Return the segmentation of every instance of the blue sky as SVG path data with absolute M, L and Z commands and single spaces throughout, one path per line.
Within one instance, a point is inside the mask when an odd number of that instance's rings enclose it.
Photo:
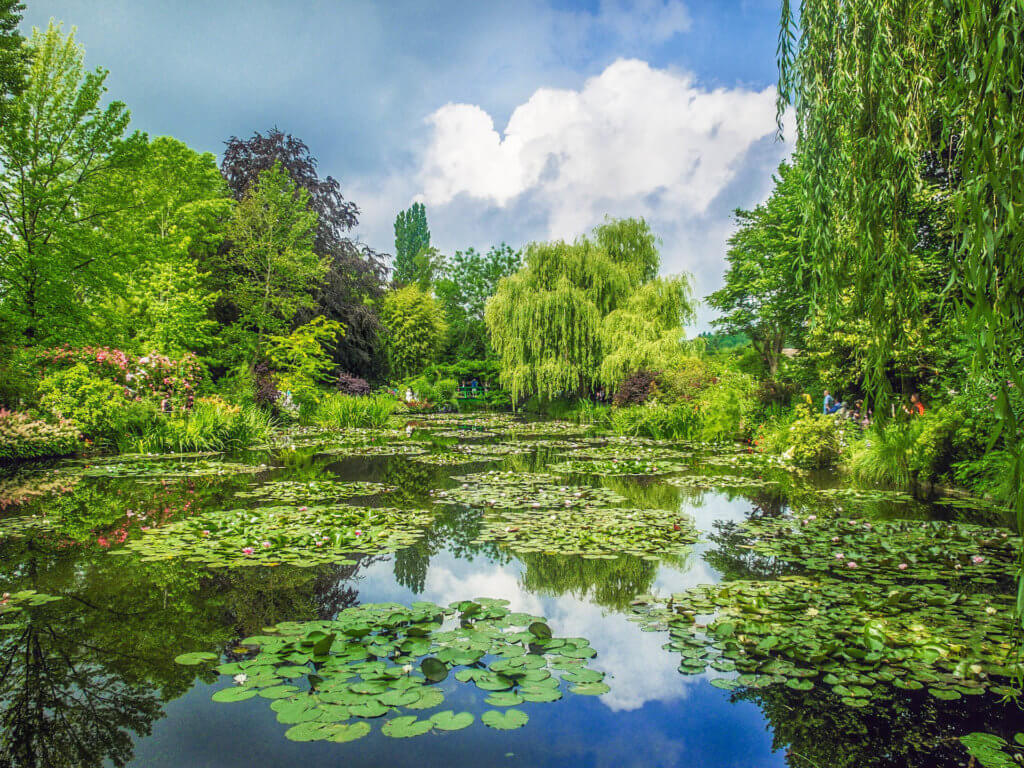
M 363 211 L 358 236 L 378 249 L 392 250 L 394 213 L 416 199 L 426 203 L 434 242 L 443 250 L 580 235 L 608 216 L 645 215 L 663 239 L 663 272 L 692 271 L 700 296 L 720 285 L 732 208 L 756 204 L 770 192 L 770 173 L 789 150 L 773 138 L 777 0 L 540 0 L 448 2 L 209 0 L 29 0 L 24 26 L 43 25 L 52 17 L 76 28 L 90 67 L 109 68 L 108 93 L 131 108 L 134 126 L 153 135 L 173 135 L 197 149 L 219 153 L 226 138 L 276 126 L 304 139 L 319 159 L 322 172 L 335 176 Z

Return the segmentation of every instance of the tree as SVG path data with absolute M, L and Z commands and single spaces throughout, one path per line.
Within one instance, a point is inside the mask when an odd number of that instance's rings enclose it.
M 733 213 L 740 228 L 729 240 L 727 258 L 729 265 L 722 288 L 708 296 L 708 303 L 725 314 L 712 323 L 728 333 L 746 334 L 772 377 L 776 374 L 783 346 L 797 342 L 802 335 L 809 311 L 808 290 L 800 279 L 798 270 L 802 247 L 802 189 L 798 168 L 783 162 L 774 177 L 775 187 L 767 202 L 750 211 L 738 209 Z
M 0 0 L 0 119 L 9 97 L 22 91 L 25 84 L 25 70 L 27 62 L 27 51 L 23 48 L 24 39 L 18 32 L 17 26 L 21 21 L 25 6 L 20 0 Z
M 425 206 L 421 203 L 415 203 L 407 209 L 398 213 L 394 223 L 395 241 L 395 256 L 393 276 L 393 282 L 399 286 L 415 282 L 421 283 L 421 287 L 426 288 L 422 283 L 425 275 L 429 284 L 428 272 L 433 262 L 429 254 L 431 243 L 426 217 Z
M 496 294 L 486 305 L 486 322 L 492 344 L 501 359 L 501 381 L 516 400 L 522 395 L 548 397 L 586 393 L 599 384 L 611 387 L 631 372 L 628 366 L 649 367 L 653 357 L 681 351 L 682 325 L 693 311 L 687 281 L 682 278 L 655 280 L 659 259 L 655 237 L 643 219 L 610 220 L 595 229 L 593 239 L 581 238 L 576 242 L 534 243 L 527 247 L 525 265 L 515 274 L 500 281 Z
M 518 271 L 522 265 L 522 253 L 504 243 L 489 249 L 485 255 L 471 248 L 465 251 L 457 251 L 448 262 L 445 277 L 436 282 L 436 294 L 444 309 L 449 331 L 445 346 L 445 357 L 450 360 L 482 359 L 493 355 L 488 340 L 484 316 L 487 299 L 494 295 L 500 280 Z
M 384 256 L 367 245 L 353 241 L 347 234 L 357 225 L 359 210 L 355 203 L 344 199 L 339 181 L 330 176 L 320 178 L 316 161 L 303 141 L 275 128 L 263 134 L 257 132 L 249 139 L 232 138 L 227 142 L 222 165 L 222 172 L 233 195 L 240 200 L 262 172 L 279 162 L 295 184 L 309 194 L 309 207 L 319 216 L 312 250 L 328 260 L 327 272 L 319 282 L 310 288 L 316 304 L 299 311 L 294 320 L 295 325 L 306 323 L 319 313 L 340 323 L 346 327 L 345 337 L 334 348 L 333 359 L 341 369 L 371 377 L 379 372 L 378 336 L 381 327 L 374 306 L 383 294 L 386 271 Z
M 417 374 L 437 358 L 445 336 L 446 328 L 441 307 L 435 299 L 416 285 L 410 285 L 390 292 L 385 296 L 381 308 L 381 319 L 384 329 L 389 362 L 394 375 L 401 379 Z
M 128 203 L 120 193 L 98 198 L 90 194 L 99 186 L 133 170 L 146 141 L 138 132 L 123 140 L 130 116 L 123 103 L 115 101 L 101 108 L 106 71 L 84 72 L 83 51 L 71 35 L 66 36 L 53 23 L 44 31 L 35 30 L 29 45 L 33 56 L 24 90 L 7 105 L 0 128 L 0 313 L 28 341 L 75 338 L 86 296 L 107 286 L 118 267 L 121 254 L 101 254 L 93 247 L 106 220 Z
M 102 233 L 101 250 L 107 253 L 120 252 L 125 267 L 115 290 L 102 294 L 94 309 L 90 338 L 107 344 L 143 351 L 155 349 L 168 354 L 212 347 L 217 324 L 210 317 L 219 292 L 211 289 L 207 266 L 223 242 L 225 226 L 234 205 L 211 153 L 198 154 L 174 138 L 160 137 L 148 144 L 140 165 L 130 177 L 113 179 L 110 183 L 126 187 L 132 204 L 107 219 Z M 100 187 L 98 195 L 113 194 Z
M 234 244 L 226 259 L 227 266 L 238 276 L 225 289 L 239 310 L 241 323 L 255 330 L 255 356 L 259 357 L 266 332 L 279 333 L 288 328 L 297 311 L 315 305 L 309 289 L 326 273 L 326 260 L 313 252 L 312 248 L 317 216 L 308 206 L 308 192 L 295 186 L 282 166 L 276 164 L 269 170 L 263 172 L 236 208 L 226 234 Z

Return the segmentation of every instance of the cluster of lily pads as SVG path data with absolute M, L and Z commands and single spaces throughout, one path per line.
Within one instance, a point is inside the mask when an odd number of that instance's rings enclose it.
M 14 629 L 20 625 L 13 623 L 9 623 L 2 617 L 22 611 L 26 607 L 34 607 L 62 599 L 60 596 L 54 596 L 39 592 L 33 589 L 26 589 L 11 593 L 0 593 L 0 623 L 0 630 Z
M 266 463 L 256 465 L 230 461 L 201 460 L 177 463 L 173 463 L 163 460 L 148 458 L 144 460 L 95 463 L 84 468 L 79 474 L 86 477 L 161 478 L 195 477 L 215 475 L 233 475 L 262 472 L 270 468 Z
M 685 471 L 689 468 L 681 463 L 654 458 L 622 458 L 586 460 L 572 459 L 546 467 L 551 472 L 562 474 L 588 474 L 606 476 L 647 476 L 669 474 Z
M 560 508 L 565 509 L 589 506 L 620 504 L 626 500 L 619 494 L 607 488 L 588 486 L 564 485 L 556 475 L 544 473 L 527 473 L 507 471 L 492 471 L 454 477 L 461 484 L 458 488 L 431 491 L 436 503 L 465 505 L 470 507 L 493 508 Z
M 780 558 L 808 570 L 846 579 L 867 580 L 882 584 L 908 580 L 938 580 L 959 577 L 969 578 L 972 584 L 990 584 L 1012 572 L 1021 542 L 1019 538 L 999 529 L 954 522 L 909 520 L 871 521 L 859 519 L 809 516 L 802 518 L 764 518 L 745 522 L 741 528 L 751 540 L 750 546 L 759 553 Z
M 344 506 L 334 507 L 278 506 L 202 513 L 170 524 L 145 531 L 141 537 L 127 541 L 126 548 L 141 554 L 144 560 L 161 560 L 179 557 L 211 567 L 290 564 L 308 566 L 331 562 L 353 563 L 346 555 L 394 552 L 416 542 L 432 519 L 431 513 L 420 510 Z
M 236 492 L 235 496 L 241 498 L 250 498 L 273 501 L 288 504 L 299 504 L 307 502 L 322 502 L 362 496 L 390 493 L 396 490 L 395 486 L 372 482 L 362 481 L 314 480 L 312 481 L 276 481 L 257 486 L 251 489 Z
M 670 478 L 665 482 L 678 487 L 690 489 L 744 488 L 766 488 L 778 486 L 778 481 L 757 477 L 750 477 L 738 475 L 705 475 L 688 475 Z
M 53 524 L 47 517 L 33 514 L 0 518 L 0 541 L 6 538 L 19 539 L 34 536 L 53 529 Z
M 947 701 L 988 692 L 997 695 L 1020 695 L 1010 684 L 1017 665 L 1012 656 L 1012 605 L 1008 596 L 957 593 L 940 584 L 908 584 L 894 588 L 877 584 L 790 576 L 774 581 L 735 581 L 713 586 L 701 586 L 663 600 L 645 596 L 633 602 L 638 618 L 648 629 L 669 631 L 669 648 L 683 656 L 679 672 L 699 675 L 709 667 L 724 673 L 738 672 L 738 677 L 712 679 L 713 686 L 758 688 L 780 683 L 800 691 L 823 685 L 850 707 L 865 707 L 872 699 L 890 694 L 893 687 L 906 690 L 926 689 L 933 697 Z M 706 626 L 697 619 L 710 613 L 717 616 Z
M 334 621 L 284 622 L 242 641 L 240 651 L 253 657 L 219 665 L 217 671 L 233 677 L 234 685 L 215 692 L 214 701 L 233 702 L 258 697 L 270 700 L 279 722 L 290 726 L 285 735 L 291 740 L 347 742 L 366 736 L 372 729 L 370 721 L 384 717 L 381 733 L 394 738 L 414 737 L 434 731 L 461 730 L 477 720 L 470 711 L 440 710 L 429 716 L 420 713 L 442 707 L 446 694 L 440 684 L 451 675 L 458 683 L 471 684 L 486 695 L 485 703 L 498 708 L 485 711 L 479 719 L 487 726 L 504 730 L 522 727 L 530 719 L 522 710 L 511 708 L 524 702 L 554 702 L 563 697 L 563 683 L 571 694 L 600 695 L 609 691 L 600 672 L 588 668 L 588 660 L 597 654 L 584 638 L 555 638 L 543 618 L 509 611 L 506 600 L 482 599 L 453 603 L 446 608 L 422 601 L 411 604 L 369 604 L 343 610 Z M 202 652 L 181 655 L 175 660 L 183 664 L 200 664 L 215 661 L 216 655 Z
M 427 453 L 426 443 L 404 441 L 402 442 L 370 443 L 354 442 L 325 446 L 317 452 L 326 455 L 363 456 L 395 456 L 399 455 L 416 456 Z
M 517 509 L 486 517 L 478 539 L 502 543 L 519 553 L 538 552 L 547 554 L 580 555 L 586 558 L 615 559 L 623 555 L 635 555 L 654 560 L 666 554 L 685 552 L 698 538 L 691 520 L 675 512 L 658 509 L 635 509 L 599 507 L 585 507 L 568 510 Z

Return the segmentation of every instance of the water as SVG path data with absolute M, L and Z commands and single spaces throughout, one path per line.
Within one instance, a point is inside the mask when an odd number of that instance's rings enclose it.
M 355 565 L 287 566 L 204 570 L 181 559 L 144 563 L 136 554 L 111 555 L 147 527 L 208 510 L 259 504 L 232 494 L 263 483 L 331 477 L 396 484 L 397 492 L 354 502 L 431 508 L 430 490 L 454 486 L 449 476 L 496 468 L 540 471 L 559 454 L 545 450 L 476 465 L 440 467 L 417 463 L 409 456 L 342 457 L 304 447 L 215 458 L 269 466 L 258 473 L 164 478 L 75 478 L 81 467 L 65 465 L 0 478 L 6 520 L 36 513 L 60 522 L 57 534 L 0 538 L 0 590 L 34 589 L 63 599 L 25 610 L 0 636 L 3 657 L 0 684 L 0 766 L 122 766 L 220 768 L 264 766 L 616 766 L 928 766 L 966 763 L 954 739 L 977 728 L 1011 733 L 1017 710 L 988 696 L 943 703 L 911 691 L 856 711 L 818 690 L 803 692 L 781 687 L 730 692 L 709 685 L 710 674 L 682 675 L 679 654 L 663 648 L 668 637 L 631 621 L 630 600 L 639 593 L 669 594 L 729 577 L 770 576 L 779 566 L 737 546 L 731 528 L 751 515 L 782 515 L 789 504 L 785 490 L 763 487 L 693 490 L 644 479 L 588 479 L 612 486 L 632 505 L 672 509 L 691 517 L 702 538 L 687 552 L 654 562 L 636 557 L 601 560 L 533 553 L 517 556 L 495 544 L 478 541 L 480 511 L 439 505 L 434 523 L 419 544 L 392 555 L 361 556 Z M 555 635 L 586 638 L 598 653 L 590 667 L 605 672 L 610 691 L 602 696 L 566 695 L 556 702 L 520 704 L 530 721 L 518 730 L 498 731 L 477 722 L 461 731 L 394 740 L 383 735 L 376 720 L 370 735 L 352 743 L 291 742 L 264 698 L 217 704 L 210 694 L 234 683 L 206 667 L 175 664 L 175 655 L 209 650 L 227 657 L 239 640 L 278 622 L 329 619 L 346 607 L 365 603 L 429 601 L 441 605 L 476 597 L 505 598 L 511 609 L 545 617 Z M 442 709 L 485 711 L 481 692 L 450 677 L 440 685 L 447 698 Z M 867 511 L 877 517 L 964 515 L 964 511 L 882 500 Z M 803 489 L 835 486 L 834 477 L 800 478 Z M 468 439 L 434 441 L 434 453 Z M 697 462 L 697 471 L 721 475 L 722 469 Z M 31 489 L 54 492 L 23 498 Z

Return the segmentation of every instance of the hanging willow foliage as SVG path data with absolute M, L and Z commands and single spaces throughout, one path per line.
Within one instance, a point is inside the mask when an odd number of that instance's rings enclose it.
M 916 235 L 914 218 L 908 214 L 925 191 L 924 168 L 940 163 L 946 169 L 942 201 L 948 212 L 953 235 L 948 253 L 954 272 L 947 292 L 968 320 L 978 367 L 998 373 L 1001 390 L 996 398 L 1000 425 L 989 446 L 1001 440 L 1012 459 L 1014 502 L 1020 528 L 1024 528 L 1024 453 L 1021 421 L 1010 404 L 1010 387 L 1024 388 L 1021 357 L 1024 346 L 1024 144 L 1024 0 L 802 0 L 799 4 L 783 0 L 779 50 L 779 125 L 786 106 L 795 106 L 799 146 L 806 175 L 804 215 L 809 239 L 803 265 L 817 285 L 816 297 L 826 308 L 841 280 L 852 280 L 867 316 L 881 335 L 898 343 L 901 329 L 915 318 L 917 292 L 905 269 Z M 873 386 L 876 402 L 887 398 L 882 371 L 885 349 L 880 344 Z M 1024 579 L 1017 611 L 1024 618 Z
M 688 278 L 654 279 L 659 261 L 655 238 L 642 218 L 607 222 L 595 230 L 593 240 L 584 237 L 575 242 L 532 243 L 526 250 L 524 265 L 516 274 L 502 280 L 495 295 L 488 302 L 485 316 L 492 343 L 501 360 L 501 381 L 516 401 L 525 394 L 547 397 L 585 392 L 601 382 L 610 387 L 637 368 L 650 364 L 652 356 L 681 348 L 682 323 L 694 315 Z

